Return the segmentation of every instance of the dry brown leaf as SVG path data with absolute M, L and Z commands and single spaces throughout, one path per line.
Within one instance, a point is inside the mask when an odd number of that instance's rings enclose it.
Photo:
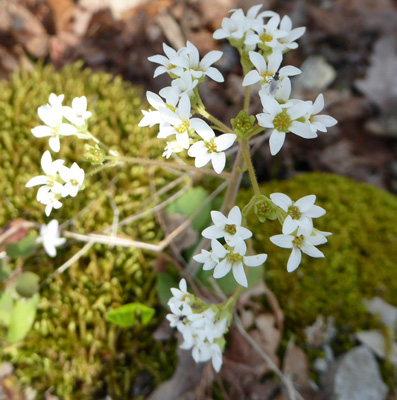
M 191 223 L 171 242 L 175 244 L 180 252 L 196 243 L 198 239 L 198 232 L 193 229 Z M 173 231 L 186 221 L 187 218 L 183 215 L 179 214 L 164 214 L 163 218 L 164 218 L 166 229 L 167 227 L 167 234 Z
M 26 237 L 28 233 L 29 229 L 35 226 L 35 224 L 23 219 L 19 218 L 9 222 L 5 227 L 0 230 L 0 251 L 5 250 L 6 246 L 11 243 L 17 242 Z
M 281 333 L 275 326 L 275 318 L 273 314 L 262 314 L 256 317 L 255 323 L 259 331 L 250 332 L 250 335 L 257 341 L 262 344 L 262 347 L 267 354 L 278 364 L 279 362 L 278 358 L 276 354 L 281 338 Z
M 75 4 L 72 0 L 47 0 L 52 12 L 55 25 L 56 33 L 58 34 L 66 30 L 74 14 Z
M 39 20 L 29 11 L 24 7 L 14 2 L 4 2 L 0 4 L 0 15 L 3 15 L 0 19 L 0 29 L 5 31 L 14 38 L 17 42 L 22 44 L 29 53 L 35 57 L 39 58 L 44 57 L 48 54 L 48 35 L 45 29 Z
M 372 101 L 376 105 L 382 113 L 387 113 L 392 110 L 395 110 L 397 105 L 397 93 L 395 88 L 397 87 L 397 40 L 392 36 L 387 35 L 382 37 L 376 42 L 373 53 L 371 57 L 371 64 L 367 72 L 365 79 L 355 81 L 356 87 Z
M 310 388 L 309 371 L 309 363 L 306 355 L 302 349 L 296 345 L 292 345 L 287 347 L 287 351 L 284 357 L 283 362 L 283 370 L 284 374 L 289 375 L 294 385 L 298 390 L 301 388 Z
M 196 363 L 193 359 L 190 351 L 178 349 L 179 362 L 175 372 L 171 379 L 159 385 L 148 398 L 148 400 L 175 400 L 182 399 L 184 394 L 197 387 L 202 378 L 203 372 L 206 365 L 205 363 Z M 196 397 L 191 397 L 189 398 L 193 399 Z

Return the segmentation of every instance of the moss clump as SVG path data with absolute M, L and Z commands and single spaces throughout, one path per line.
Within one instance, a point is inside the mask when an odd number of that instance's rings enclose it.
M 274 245 L 268 240 L 270 236 L 281 233 L 281 226 L 277 221 L 261 224 L 253 214 L 248 221 L 250 229 L 254 232 L 255 248 L 261 252 L 265 250 L 269 255 L 266 265 L 266 282 L 277 297 L 285 314 L 287 330 L 295 332 L 302 338 L 303 328 L 312 324 L 318 315 L 334 316 L 340 333 L 340 339 L 343 345 L 349 342 L 348 334 L 375 324 L 375 320 L 369 317 L 361 299 L 380 296 L 393 305 L 397 305 L 397 276 L 395 272 L 395 262 L 397 258 L 397 200 L 395 196 L 366 184 L 358 183 L 350 179 L 323 173 L 315 173 L 299 176 L 289 181 L 279 182 L 271 182 L 262 186 L 262 192 L 266 194 L 277 192 L 285 193 L 295 200 L 309 194 L 317 194 L 317 204 L 327 209 L 327 214 L 314 222 L 317 229 L 333 232 L 328 243 L 320 247 L 326 257 L 322 259 L 314 259 L 304 255 L 300 268 L 295 273 L 287 273 L 286 266 L 290 252 Z M 249 198 L 250 192 L 241 192 L 241 204 Z
M 54 386 L 54 393 L 63 399 L 89 398 L 106 386 L 114 399 L 127 397 L 136 379 L 144 383 L 136 395 L 143 394 L 172 373 L 170 342 L 160 345 L 151 338 L 159 319 L 147 327 L 139 326 L 129 330 L 121 330 L 104 321 L 104 315 L 109 309 L 130 302 L 142 302 L 151 307 L 158 307 L 155 285 L 155 273 L 151 263 L 154 255 L 135 248 L 125 249 L 96 245 L 67 271 L 42 289 L 41 300 L 35 324 L 25 341 L 17 346 L 1 348 L 1 357 L 12 362 L 21 383 L 31 385 L 40 392 Z M 0 226 L 4 226 L 9 220 L 19 217 L 40 223 L 56 218 L 70 230 L 82 233 L 102 230 L 111 224 L 114 216 L 114 205 L 118 210 L 120 219 L 140 211 L 143 203 L 151 197 L 150 178 L 158 190 L 175 178 L 171 173 L 136 165 L 126 165 L 103 171 L 87 179 L 85 191 L 74 198 L 65 198 L 61 209 L 53 211 L 50 218 L 46 219 L 43 206 L 35 200 L 37 188 L 25 188 L 26 182 L 32 177 L 41 174 L 40 160 L 44 151 L 48 149 L 48 138 L 36 139 L 29 130 L 41 123 L 37 115 L 37 107 L 47 103 L 50 92 L 65 95 L 64 105 L 69 105 L 74 97 L 85 95 L 93 115 L 89 122 L 90 131 L 104 143 L 119 150 L 123 155 L 153 158 L 161 156 L 163 143 L 157 140 L 155 132 L 136 126 L 141 118 L 142 94 L 140 90 L 108 74 L 82 70 L 79 63 L 57 72 L 50 66 L 38 66 L 32 73 L 22 72 L 15 73 L 11 80 L 0 82 Z M 82 248 L 83 244 L 69 240 L 66 247 L 60 250 L 55 260 L 48 258 L 43 252 L 29 258 L 24 265 L 24 269 L 33 271 L 43 279 Z M 125 234 L 137 240 L 156 242 L 162 238 L 162 233 L 153 216 L 149 215 L 135 223 L 120 228 L 118 234 Z M 65 159 L 68 167 L 75 161 L 88 172 L 90 165 L 81 161 L 84 150 L 84 141 L 69 137 L 61 138 L 61 153 L 52 157 Z

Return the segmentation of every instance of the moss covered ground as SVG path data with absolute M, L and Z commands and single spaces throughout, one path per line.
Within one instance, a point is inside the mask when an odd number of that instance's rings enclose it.
M 253 214 L 249 220 L 250 229 L 254 232 L 255 247 L 260 251 L 266 251 L 269 255 L 266 265 L 265 279 L 268 285 L 276 295 L 286 316 L 286 329 L 302 337 L 302 329 L 314 323 L 318 315 L 333 316 L 345 340 L 341 340 L 342 345 L 349 343 L 349 334 L 375 324 L 374 318 L 369 316 L 362 302 L 363 299 L 380 296 L 393 305 L 397 305 L 397 280 L 396 271 L 397 249 L 397 198 L 393 195 L 364 183 L 358 183 L 350 179 L 326 173 L 313 173 L 299 176 L 284 182 L 275 181 L 262 185 L 263 193 L 268 195 L 275 192 L 285 193 L 295 200 L 309 194 L 316 194 L 317 199 L 316 203 L 327 210 L 326 215 L 314 221 L 316 228 L 333 233 L 326 244 L 319 247 L 325 255 L 325 259 L 314 259 L 304 255 L 300 268 L 294 273 L 287 273 L 286 266 L 290 251 L 280 249 L 268 240 L 270 236 L 281 233 L 280 224 L 276 221 L 268 221 L 261 225 Z M 250 191 L 241 192 L 240 201 L 245 201 L 250 195 Z
M 63 399 L 89 398 L 106 387 L 115 398 L 126 398 L 134 381 L 142 382 L 136 394 L 144 393 L 172 374 L 172 357 L 174 344 L 154 342 L 152 334 L 160 320 L 156 318 L 148 327 L 138 326 L 131 330 L 122 330 L 104 321 L 104 315 L 109 309 L 130 302 L 142 302 L 149 306 L 159 307 L 154 289 L 156 276 L 152 264 L 155 254 L 132 248 L 128 249 L 95 245 L 93 249 L 83 256 L 66 272 L 41 289 L 41 300 L 34 328 L 23 343 L 1 348 L 1 358 L 11 361 L 16 367 L 16 374 L 22 384 L 31 385 L 40 392 L 54 386 L 54 393 Z M 75 198 L 64 199 L 62 209 L 52 211 L 50 218 L 45 218 L 44 207 L 35 200 L 37 188 L 25 188 L 26 182 L 32 177 L 41 174 L 40 159 L 44 151 L 48 149 L 48 138 L 35 139 L 29 130 L 41 123 L 37 115 L 37 107 L 47 103 L 49 93 L 65 94 L 64 104 L 70 104 L 73 98 L 85 95 L 93 115 L 89 122 L 92 133 L 108 146 L 115 146 L 123 155 L 153 158 L 161 156 L 163 145 L 153 130 L 139 128 L 137 124 L 141 118 L 143 92 L 109 74 L 95 73 L 76 64 L 57 72 L 50 66 L 38 66 L 32 73 L 22 72 L 14 74 L 11 81 L 0 81 L 0 227 L 17 217 L 43 224 L 54 217 L 62 223 L 67 222 L 66 229 L 81 233 L 100 231 L 112 224 L 115 206 L 121 219 L 140 211 L 143 203 L 152 195 L 149 183 L 151 178 L 158 190 L 173 179 L 176 175 L 136 165 L 125 165 L 100 172 L 87 180 L 85 190 Z M 24 269 L 33 271 L 43 279 L 84 246 L 69 239 L 67 246 L 59 251 L 56 259 L 50 259 L 43 251 L 25 261 Z M 120 227 L 118 234 L 125 234 L 137 240 L 156 243 L 163 237 L 153 215 L 148 215 L 137 223 Z M 69 137 L 62 138 L 59 158 L 66 159 L 66 165 L 76 162 L 87 171 L 92 166 L 81 161 L 85 143 Z

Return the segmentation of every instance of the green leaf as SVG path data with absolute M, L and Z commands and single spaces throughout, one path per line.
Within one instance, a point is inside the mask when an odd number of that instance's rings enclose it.
M 12 309 L 13 309 L 13 301 L 12 294 L 10 290 L 3 292 L 1 292 L 0 297 L 0 322 L 8 326 L 10 322 Z
M 5 259 L 1 259 L 0 262 L 0 281 L 1 283 L 8 279 L 11 273 L 11 268 Z
M 128 328 L 134 325 L 137 315 L 140 315 L 142 324 L 147 325 L 152 319 L 155 313 L 154 309 L 144 305 L 140 303 L 130 303 L 110 311 L 106 313 L 106 319 L 110 322 L 116 325 L 124 328 Z
M 169 290 L 173 287 L 178 287 L 178 283 L 177 281 L 171 274 L 167 273 L 161 273 L 157 275 L 157 284 L 156 282 L 158 296 L 163 306 L 168 307 L 167 304 L 169 300 L 172 296 L 171 290 Z
M 196 187 L 188 190 L 182 195 L 173 202 L 166 207 L 166 213 L 171 214 L 175 213 L 177 214 L 181 214 L 189 218 L 202 204 L 208 196 L 208 192 L 204 188 L 200 187 Z M 200 232 L 210 224 L 211 220 L 210 218 L 211 204 L 208 204 L 204 206 L 193 220 L 192 225 L 195 230 Z
M 27 334 L 30 330 L 34 322 L 36 314 L 37 307 L 39 302 L 39 295 L 35 294 L 34 296 L 28 299 L 24 299 L 18 300 L 15 304 L 13 309 L 11 315 L 7 337 L 8 342 L 15 343 L 24 339 Z
M 30 234 L 18 242 L 8 244 L 6 247 L 6 252 L 8 256 L 13 258 L 22 257 L 27 257 L 35 251 L 38 246 L 36 243 L 36 235 Z
M 24 297 L 31 297 L 36 293 L 39 291 L 39 285 L 40 277 L 34 273 L 29 271 L 21 274 L 16 280 L 16 284 L 15 288 L 18 293 L 19 294 Z

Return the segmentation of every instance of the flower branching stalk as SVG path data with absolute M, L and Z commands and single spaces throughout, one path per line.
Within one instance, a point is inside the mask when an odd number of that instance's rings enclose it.
M 283 234 L 271 236 L 268 240 L 279 247 L 291 249 L 286 271 L 292 272 L 301 264 L 302 253 L 316 258 L 325 256 L 316 246 L 326 243 L 330 233 L 317 230 L 312 221 L 325 214 L 325 210 L 315 204 L 316 195 L 309 195 L 295 201 L 282 193 L 262 194 L 258 183 L 249 148 L 249 139 L 269 129 L 269 145 L 272 156 L 280 152 L 287 137 L 292 133 L 311 140 L 338 122 L 333 117 L 319 114 L 324 107 L 324 98 L 321 93 L 314 102 L 291 98 L 291 77 L 302 73 L 294 66 L 281 66 L 285 53 L 298 47 L 297 40 L 305 33 L 305 27 L 292 28 L 292 20 L 287 16 L 281 17 L 273 11 L 261 11 L 262 5 L 255 5 L 244 14 L 243 9 L 233 10 L 231 16 L 222 20 L 222 27 L 213 34 L 215 39 L 226 39 L 238 50 L 244 78 L 242 83 L 245 93 L 242 110 L 231 121 L 231 127 L 209 113 L 199 95 L 199 85 L 208 78 L 220 83 L 224 81 L 221 72 L 213 66 L 222 56 L 221 51 L 211 51 L 201 59 L 198 49 L 190 42 L 177 51 L 163 43 L 164 55 L 154 55 L 148 59 L 158 65 L 153 76 L 167 73 L 173 82 L 158 93 L 146 93 L 151 109 L 144 111 L 139 126 L 144 127 L 158 126 L 158 138 L 166 141 L 163 156 L 168 159 L 178 153 L 185 152 L 194 160 L 194 166 L 124 156 L 100 142 L 88 131 L 88 121 L 91 116 L 85 97 L 75 98 L 71 107 L 61 105 L 65 96 L 51 94 L 47 105 L 39 107 L 38 114 L 44 124 L 32 129 L 32 134 L 37 137 L 48 137 L 51 151 L 58 153 L 62 136 L 74 136 L 78 139 L 94 141 L 94 146 L 86 144 L 83 159 L 95 167 L 87 173 L 75 163 L 69 169 L 61 159 L 53 161 L 49 151 L 44 153 L 41 164 L 45 175 L 32 178 L 25 186 L 30 187 L 41 185 L 37 193 L 37 200 L 46 206 L 46 215 L 62 206 L 62 197 L 73 196 L 85 188 L 85 179 L 105 169 L 126 163 L 194 170 L 211 164 L 213 169 L 204 171 L 230 180 L 221 211 L 211 210 L 212 225 L 203 230 L 202 236 L 212 244 L 210 250 L 204 248 L 192 258 L 203 266 L 203 270 L 212 272 L 214 279 L 220 279 L 231 273 L 239 286 L 233 295 L 221 304 L 208 304 L 187 291 L 186 281 L 182 278 L 178 288 L 170 289 L 173 295 L 168 304 L 172 313 L 166 315 L 172 327 L 176 327 L 184 337 L 182 348 L 191 350 L 196 362 L 212 361 L 215 370 L 219 371 L 222 365 L 222 354 L 226 344 L 224 336 L 232 322 L 233 309 L 243 287 L 248 287 L 247 275 L 250 269 L 261 267 L 269 257 L 266 253 L 253 254 L 250 239 L 253 233 L 245 226 L 248 214 L 254 211 L 261 223 L 278 220 Z M 53 222 L 42 230 L 51 234 L 43 234 L 40 239 L 50 256 L 54 255 L 56 247 L 65 241 L 59 236 L 58 223 Z M 235 204 L 243 171 L 248 172 L 254 195 L 241 211 Z M 252 85 L 260 84 L 258 94 L 264 111 L 256 115 L 249 114 Z M 223 172 L 226 166 L 226 151 L 235 145 L 239 147 L 231 173 Z

